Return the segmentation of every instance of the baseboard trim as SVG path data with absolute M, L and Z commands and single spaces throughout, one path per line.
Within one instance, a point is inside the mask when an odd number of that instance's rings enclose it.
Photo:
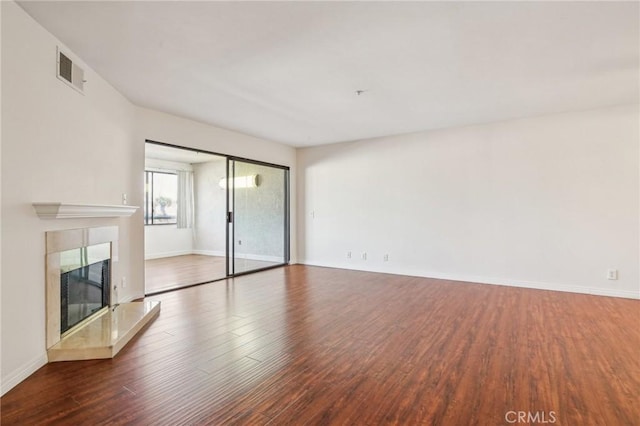
M 144 295 L 138 297 L 130 295 L 125 298 L 121 300 L 118 300 L 118 304 L 125 303 L 129 303 L 144 297 Z
M 191 252 L 191 254 L 201 255 L 212 256 L 225 257 L 227 252 L 223 251 L 211 250 L 204 250 L 196 249 Z
M 197 250 L 182 251 L 159 253 L 149 255 L 145 255 L 145 260 L 149 260 L 163 258 L 185 255 L 191 255 L 189 254 L 212 256 L 225 257 L 227 253 L 223 251 L 195 249 Z M 283 259 L 281 257 L 273 256 L 268 256 L 252 254 L 241 255 L 236 256 L 243 259 L 271 262 L 283 263 Z
M 182 250 L 184 251 L 165 252 L 146 255 L 145 256 L 145 260 L 149 260 L 162 258 L 179 256 L 184 255 L 188 255 L 193 253 L 193 251 L 189 250 Z
M 0 389 L 1 395 L 3 395 L 27 378 L 48 362 L 46 352 L 44 352 L 9 374 L 8 377 L 1 379 Z
M 237 258 L 260 261 L 270 262 L 277 263 L 284 263 L 283 257 L 273 256 L 258 255 L 252 254 L 248 254 L 241 256 L 237 256 Z
M 371 272 L 392 274 L 396 275 L 413 276 L 479 284 L 497 285 L 544 290 L 557 291 L 602 296 L 635 299 L 640 299 L 640 290 L 636 292 L 623 290 L 607 289 L 598 288 L 557 283 L 537 282 L 533 281 L 504 279 L 492 277 L 472 276 L 435 272 L 413 271 L 405 271 L 374 269 L 367 269 L 323 262 L 303 260 L 297 262 L 305 265 Z
M 237 258 L 252 260 L 272 262 L 283 263 L 283 259 L 281 257 L 273 256 L 268 256 L 252 254 L 241 255 L 243 256 L 238 255 Z M 192 254 L 204 255 L 213 256 L 218 256 L 225 257 L 226 255 L 225 251 L 202 250 L 193 250 Z

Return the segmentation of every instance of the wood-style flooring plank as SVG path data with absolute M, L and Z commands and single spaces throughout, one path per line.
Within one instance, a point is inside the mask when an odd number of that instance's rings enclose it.
M 505 413 L 519 410 L 548 418 L 552 410 L 558 425 L 640 425 L 639 397 L 640 393 L 640 301 L 633 300 L 295 265 L 161 294 L 152 298 L 163 301 L 160 316 L 113 359 L 47 364 L 1 398 L 1 425 L 86 424 L 133 425 L 314 424 L 331 425 L 426 424 L 430 425 L 507 424 Z

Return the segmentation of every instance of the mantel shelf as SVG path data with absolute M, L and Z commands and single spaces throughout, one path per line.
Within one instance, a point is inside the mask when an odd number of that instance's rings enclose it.
M 132 215 L 140 207 L 127 205 L 104 205 L 82 204 L 75 204 L 55 202 L 56 203 L 49 202 L 47 203 L 33 203 L 33 206 L 38 216 L 42 219 L 67 219 L 72 218 L 127 217 Z

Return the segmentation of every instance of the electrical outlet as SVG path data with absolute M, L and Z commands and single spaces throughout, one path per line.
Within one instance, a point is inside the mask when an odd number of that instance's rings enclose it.
M 367 260 L 367 253 L 365 252 L 363 252 L 361 256 L 362 260 Z
M 122 193 L 122 203 L 123 205 L 127 205 L 128 201 L 127 199 L 127 195 L 126 193 Z
M 121 279 L 121 286 L 122 288 L 126 288 L 126 279 L 127 278 L 123 277 Z
M 618 270 L 614 269 L 608 269 L 607 272 L 607 279 L 610 280 L 617 280 L 618 278 Z
M 347 251 L 346 256 L 347 259 L 351 259 L 352 257 L 352 253 L 351 251 Z
M 383 261 L 388 262 L 389 260 L 389 254 L 385 254 L 383 257 Z

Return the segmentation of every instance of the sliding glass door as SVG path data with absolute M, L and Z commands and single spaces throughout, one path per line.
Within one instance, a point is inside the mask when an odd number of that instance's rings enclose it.
M 286 264 L 289 260 L 288 172 L 287 168 L 242 159 L 228 158 L 227 192 L 229 211 L 228 220 L 229 224 L 228 241 L 228 275 L 235 275 Z
M 289 169 L 285 167 L 146 140 L 145 149 L 145 200 L 144 207 L 145 241 L 145 294 L 152 294 L 224 279 L 235 275 L 288 264 L 289 257 Z

